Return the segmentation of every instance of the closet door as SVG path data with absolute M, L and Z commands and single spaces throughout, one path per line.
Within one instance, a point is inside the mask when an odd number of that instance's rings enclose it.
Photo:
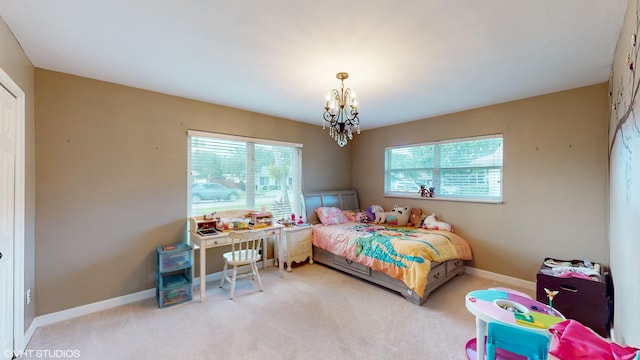
M 0 85 L 0 359 L 11 359 L 13 355 L 14 343 L 13 335 L 14 319 L 14 262 L 15 186 L 16 133 L 17 117 L 16 113 L 17 103 L 16 98 Z

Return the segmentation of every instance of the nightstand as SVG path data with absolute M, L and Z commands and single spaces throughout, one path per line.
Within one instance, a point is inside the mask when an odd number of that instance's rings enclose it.
M 310 264 L 313 264 L 312 249 L 312 226 L 292 226 L 283 228 L 283 239 L 282 243 L 284 247 L 283 251 L 284 259 L 283 259 L 286 263 L 288 272 L 292 272 L 292 263 L 297 263 L 304 262 L 308 258 Z M 279 252 L 276 248 L 275 254 L 278 256 Z M 279 259 L 275 259 L 275 264 L 278 264 Z

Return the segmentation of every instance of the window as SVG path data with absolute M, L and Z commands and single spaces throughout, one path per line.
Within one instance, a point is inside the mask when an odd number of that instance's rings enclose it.
M 502 201 L 503 136 L 499 135 L 486 136 L 443 141 L 385 148 L 385 195 L 398 196 L 419 196 L 420 185 L 424 185 L 427 189 L 433 186 L 436 197 L 454 200 L 475 200 L 493 202 Z
M 189 131 L 189 189 L 190 217 L 224 210 L 239 209 L 264 209 L 273 213 L 275 218 L 290 217 L 292 213 L 301 215 L 301 177 L 302 145 L 296 144 L 194 131 Z

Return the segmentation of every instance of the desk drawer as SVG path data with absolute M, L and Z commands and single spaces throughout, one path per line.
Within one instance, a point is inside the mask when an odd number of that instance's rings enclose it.
M 279 236 L 280 234 L 280 230 L 278 229 L 267 229 L 269 230 L 265 230 L 267 236 L 271 237 L 272 236 Z
M 207 247 L 216 246 L 230 245 L 233 241 L 227 236 L 223 236 L 225 237 L 214 238 L 216 239 L 210 239 L 206 240 L 207 242 Z

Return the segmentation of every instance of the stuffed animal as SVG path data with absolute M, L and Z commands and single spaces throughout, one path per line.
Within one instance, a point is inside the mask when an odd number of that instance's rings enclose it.
M 357 214 L 356 211 L 350 210 L 344 210 L 342 211 L 346 218 L 348 222 L 355 222 L 357 221 L 356 216 L 357 218 Z
M 406 226 L 409 220 L 409 208 L 405 206 L 405 207 L 394 205 L 394 207 L 387 216 L 386 222 L 391 225 L 398 226 Z
M 432 214 L 426 217 L 423 223 L 422 227 L 426 229 L 437 230 L 443 230 L 453 232 L 454 230 L 453 226 L 450 224 L 443 222 L 437 220 L 436 215 L 437 214 L 433 213 Z
M 373 221 L 376 219 L 376 215 L 374 215 L 378 212 L 384 212 L 383 208 L 379 205 L 371 205 L 366 211 L 368 217 L 368 221 Z
M 408 225 L 410 226 L 417 227 L 421 227 L 424 219 L 423 212 L 421 208 L 411 208 L 410 212 Z
M 378 224 L 382 224 L 386 222 L 389 214 L 389 212 L 376 212 L 375 215 L 374 223 Z
M 368 216 L 367 212 L 363 211 L 359 211 L 356 215 L 356 221 L 360 223 L 366 223 L 370 221 Z
M 389 214 L 389 212 L 385 212 L 383 208 L 381 206 L 377 205 L 372 205 L 367 211 L 368 214 L 370 210 L 373 215 L 372 219 L 374 223 L 381 224 L 386 222 L 387 221 L 387 217 Z

